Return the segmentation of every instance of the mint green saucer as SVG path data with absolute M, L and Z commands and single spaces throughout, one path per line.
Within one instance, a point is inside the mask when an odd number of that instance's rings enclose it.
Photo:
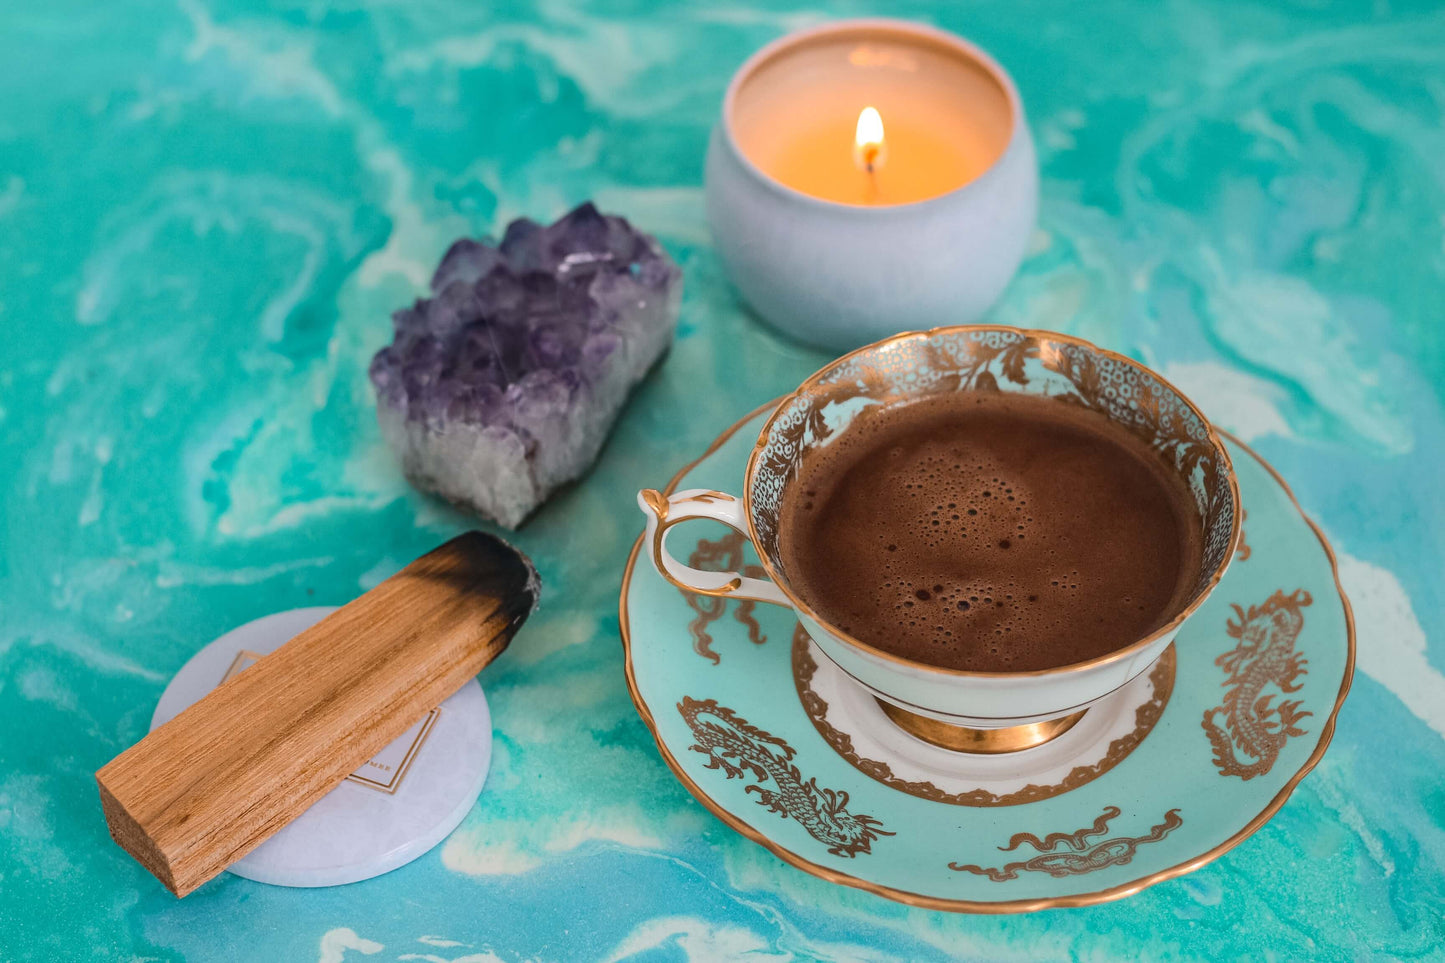
M 1013 912 L 1105 902 L 1188 872 L 1242 843 L 1277 811 L 1326 749 L 1352 677 L 1355 629 L 1328 544 L 1272 469 L 1241 442 L 1228 438 L 1246 512 L 1242 543 L 1224 580 L 1155 667 L 1095 708 L 1068 733 L 1037 749 L 995 756 L 964 755 L 928 745 L 898 731 L 808 641 L 789 609 L 684 594 L 662 579 L 634 547 L 623 579 L 620 615 L 629 689 L 669 768 L 704 805 L 729 825 L 804 871 L 910 904 L 962 912 Z M 767 407 L 734 425 L 666 489 L 737 489 Z M 675 545 L 694 545 L 690 565 L 730 570 L 755 561 L 743 538 L 712 522 L 699 522 L 674 537 Z

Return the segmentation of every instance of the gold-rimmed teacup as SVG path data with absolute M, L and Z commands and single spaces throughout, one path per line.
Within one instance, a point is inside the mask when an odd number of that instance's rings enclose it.
M 960 751 L 999 752 L 1023 750 L 1063 734 L 1090 707 L 1151 667 L 1218 583 L 1230 562 L 1240 527 L 1240 491 L 1221 437 L 1192 403 L 1162 377 L 1129 358 L 1064 334 L 999 326 L 973 325 L 902 334 L 862 348 L 827 365 L 781 401 L 761 430 L 746 469 L 742 499 L 717 491 L 687 489 L 667 497 L 649 488 L 638 495 L 647 519 L 645 549 L 657 571 L 680 589 L 699 594 L 767 602 L 792 608 L 821 653 L 882 702 L 887 718 L 919 738 Z M 823 620 L 790 584 L 778 550 L 780 512 L 786 488 L 796 479 L 801 460 L 811 448 L 829 443 L 861 410 L 947 392 L 996 390 L 1041 395 L 1095 410 L 1134 433 L 1163 456 L 1187 485 L 1197 508 L 1203 552 L 1184 606 L 1164 625 L 1140 639 L 1121 639 L 1118 648 L 1094 659 L 1049 669 L 1021 672 L 982 672 L 945 668 L 903 658 L 865 643 Z M 753 542 L 768 578 L 699 570 L 682 564 L 666 550 L 666 534 L 676 523 L 697 518 L 717 520 L 746 535 Z

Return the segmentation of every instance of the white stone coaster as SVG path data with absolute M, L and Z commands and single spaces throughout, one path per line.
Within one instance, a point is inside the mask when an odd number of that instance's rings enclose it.
M 282 886 L 315 887 L 355 882 L 380 875 L 418 858 L 439 843 L 462 821 L 483 788 L 490 761 L 492 734 L 488 703 L 475 678 L 288 825 L 230 867 L 229 872 L 256 881 Z M 227 678 L 244 669 L 334 611 L 334 607 L 310 607 L 273 614 L 238 627 L 207 645 L 185 664 L 164 691 L 152 719 L 151 730 L 167 722 Z

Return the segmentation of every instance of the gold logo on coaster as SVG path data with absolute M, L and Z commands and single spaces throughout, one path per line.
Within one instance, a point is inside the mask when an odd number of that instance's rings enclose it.
M 346 777 L 347 781 L 387 794 L 395 794 L 419 751 L 429 735 L 441 711 L 440 707 L 435 707 L 413 726 Z M 263 655 L 250 650 L 239 651 L 220 682 L 224 683 L 262 659 Z

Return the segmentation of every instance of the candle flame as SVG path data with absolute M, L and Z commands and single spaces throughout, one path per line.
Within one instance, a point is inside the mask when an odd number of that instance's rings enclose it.
M 863 113 L 858 114 L 858 126 L 853 135 L 853 143 L 860 159 L 869 171 L 876 165 L 883 150 L 883 119 L 875 107 L 863 107 Z

